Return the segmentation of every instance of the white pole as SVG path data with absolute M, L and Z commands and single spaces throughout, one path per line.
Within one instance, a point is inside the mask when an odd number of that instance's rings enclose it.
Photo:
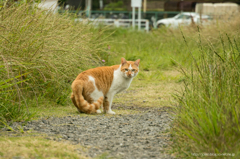
M 120 26 L 119 21 L 120 20 L 116 19 L 114 20 L 114 24 L 117 28 L 118 27 Z
M 89 0 L 89 18 L 91 18 L 91 14 L 92 4 L 92 0 Z
M 146 31 L 149 32 L 149 22 L 150 21 L 146 20 L 145 25 Z
M 87 0 L 85 1 L 86 9 L 86 14 L 89 19 L 91 16 L 91 10 L 92 0 Z
M 85 4 L 86 14 L 87 18 L 89 14 L 88 11 L 88 0 L 85 0 Z
M 132 7 L 132 26 L 134 30 L 135 28 L 135 7 Z
M 142 29 L 141 28 L 141 7 L 139 7 L 138 10 L 138 30 Z
M 103 7 L 103 0 L 99 0 L 100 8 L 102 11 Z

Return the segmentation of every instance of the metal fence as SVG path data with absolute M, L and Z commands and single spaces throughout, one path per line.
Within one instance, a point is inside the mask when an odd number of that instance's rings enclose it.
M 86 19 L 78 18 L 80 19 L 75 19 L 76 23 L 77 22 L 79 21 L 84 23 L 85 24 L 91 24 L 96 26 L 101 25 L 106 25 L 118 27 L 125 27 L 129 28 L 132 27 L 132 19 Z M 143 27 L 146 32 L 149 32 L 149 21 L 145 19 L 141 19 L 140 21 L 141 27 L 142 29 Z M 137 20 L 136 18 L 135 23 L 138 23 L 138 19 Z
M 91 18 L 97 17 L 96 18 L 99 16 L 102 16 L 106 18 L 117 17 L 115 18 L 119 17 L 123 17 L 123 19 L 131 19 L 132 17 L 132 12 L 130 11 L 93 11 L 91 12 L 92 16 Z M 157 20 L 165 18 L 172 17 L 176 15 L 181 12 L 173 12 L 157 11 L 150 11 L 146 12 L 141 12 L 141 17 L 144 19 L 152 20 L 150 19 L 155 18 Z M 137 18 L 137 13 L 135 15 Z
M 130 11 L 91 11 L 91 19 L 98 19 L 96 18 L 105 19 L 132 19 L 132 12 Z M 156 21 L 164 18 L 168 18 L 173 17 L 179 13 L 181 12 L 175 12 L 177 11 L 172 12 L 168 11 L 148 11 L 146 12 L 141 12 L 141 15 L 142 19 L 147 19 L 149 22 L 149 26 L 152 27 L 156 28 L 155 23 L 156 25 Z M 83 17 L 86 15 L 86 12 L 82 11 L 69 10 L 68 12 L 77 14 L 80 17 L 78 18 Z M 59 10 L 59 13 L 63 13 L 67 11 L 64 10 Z M 135 15 L 135 19 L 137 19 L 137 12 Z

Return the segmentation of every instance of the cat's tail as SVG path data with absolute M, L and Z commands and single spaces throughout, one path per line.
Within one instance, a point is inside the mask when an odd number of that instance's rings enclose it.
M 102 104 L 103 102 L 103 97 L 100 97 L 96 102 L 92 103 L 91 104 L 87 102 L 84 98 L 82 94 L 83 89 L 83 85 L 82 81 L 74 81 L 72 85 L 72 91 L 73 91 L 71 95 L 71 98 L 73 103 L 77 108 L 79 112 L 88 113 L 86 114 L 96 113 L 96 110 L 98 110 Z

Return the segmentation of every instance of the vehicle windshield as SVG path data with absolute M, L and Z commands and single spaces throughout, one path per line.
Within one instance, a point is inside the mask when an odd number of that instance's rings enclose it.
M 191 17 L 191 15 L 188 15 L 181 13 L 173 17 L 176 19 L 190 19 Z
M 174 18 L 177 19 L 181 14 L 182 13 L 178 14 L 172 18 Z

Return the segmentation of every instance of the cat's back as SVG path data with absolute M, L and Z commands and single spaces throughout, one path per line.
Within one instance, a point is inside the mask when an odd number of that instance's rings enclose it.
M 94 78 L 102 79 L 100 78 L 104 79 L 108 78 L 113 79 L 114 71 L 118 69 L 119 67 L 119 65 L 115 65 L 111 66 L 105 66 L 93 68 L 82 72 L 78 75 L 76 79 L 85 79 L 89 77 L 90 76 Z
M 75 81 L 82 81 L 83 85 L 84 85 L 88 86 L 89 82 L 96 86 L 99 89 L 97 90 L 102 90 L 104 94 L 106 94 L 111 86 L 114 78 L 114 71 L 118 69 L 119 67 L 119 65 L 115 65 L 113 66 L 104 66 L 91 69 L 84 71 L 78 75 Z

